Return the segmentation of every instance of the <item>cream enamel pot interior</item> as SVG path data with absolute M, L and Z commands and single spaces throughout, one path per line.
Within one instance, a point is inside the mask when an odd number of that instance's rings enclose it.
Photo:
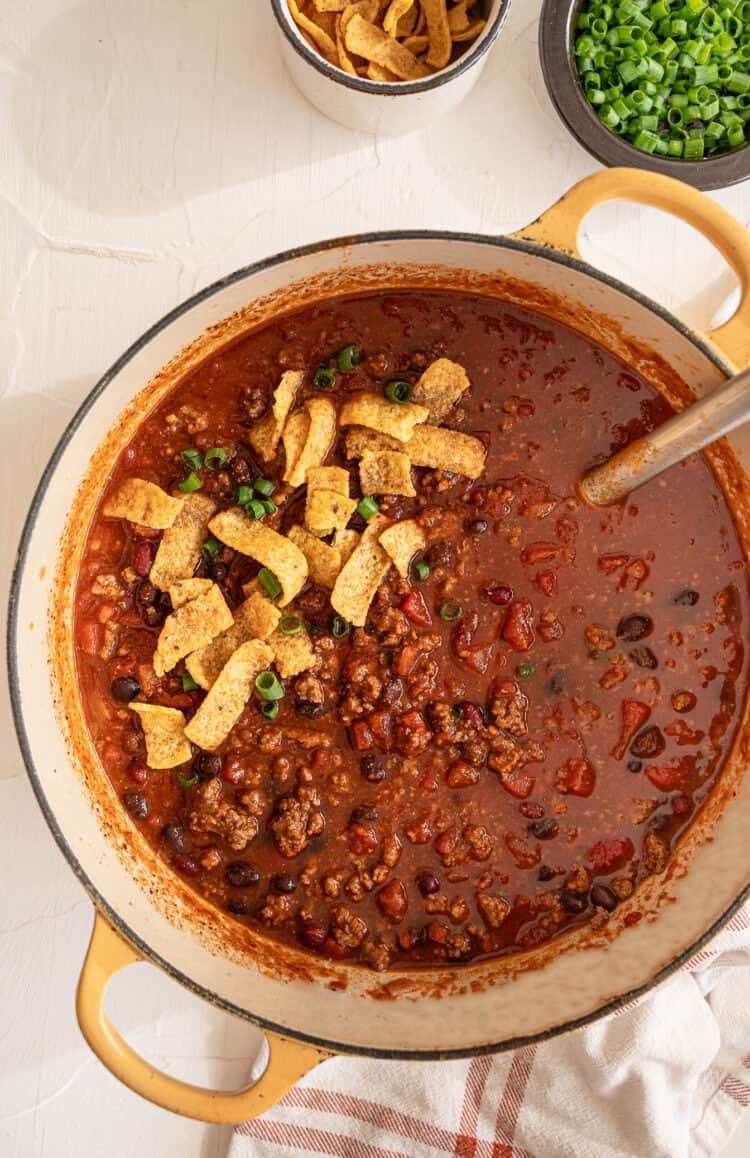
M 750 826 L 750 778 L 743 779 L 750 729 L 745 715 L 733 752 L 701 824 L 691 830 L 666 875 L 651 880 L 615 914 L 606 931 L 572 934 L 533 955 L 445 972 L 374 974 L 272 946 L 254 933 L 238 942 L 236 925 L 184 888 L 135 832 L 109 785 L 82 726 L 72 664 L 71 601 L 78 556 L 101 478 L 137 420 L 182 372 L 247 326 L 293 305 L 357 287 L 450 284 L 499 296 L 554 314 L 625 358 L 652 382 L 675 398 L 675 374 L 696 393 L 707 390 L 750 361 L 750 238 L 736 221 L 710 199 L 677 182 L 631 170 L 609 170 L 582 182 L 537 222 L 511 238 L 425 232 L 361 236 L 286 253 L 238 272 L 196 296 L 146 333 L 101 380 L 72 421 L 43 476 L 25 527 L 12 591 L 9 642 L 10 677 L 17 728 L 30 778 L 54 837 L 95 903 L 97 918 L 77 997 L 80 1026 L 93 1049 L 114 1073 L 140 1094 L 177 1112 L 211 1121 L 238 1121 L 264 1111 L 314 1064 L 335 1052 L 426 1060 L 502 1050 L 568 1030 L 609 1012 L 668 975 L 722 926 L 750 889 L 746 839 Z M 733 319 L 711 335 L 696 335 L 652 302 L 582 263 L 576 247 L 579 225 L 592 206 L 615 197 L 640 201 L 674 212 L 710 237 L 740 277 L 743 298 Z M 139 958 L 152 962 L 215 1004 L 267 1030 L 271 1061 L 257 1086 L 237 1094 L 200 1090 L 159 1073 L 130 1050 L 107 1019 L 102 1006 L 107 983 L 118 969 Z M 733 474 L 720 448 L 714 466 L 731 493 L 746 550 L 749 541 L 743 471 Z M 740 459 L 750 455 L 748 435 L 732 439 Z M 631 927 L 622 927 L 635 908 L 646 916 Z

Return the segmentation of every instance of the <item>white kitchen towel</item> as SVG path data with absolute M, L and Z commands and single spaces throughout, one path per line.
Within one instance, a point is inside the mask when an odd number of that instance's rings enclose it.
M 583 1030 L 518 1052 L 457 1062 L 415 1063 L 335 1058 L 317 1067 L 268 1113 L 236 1128 L 229 1158 L 297 1158 L 309 1155 L 366 1158 L 716 1158 L 750 1105 L 750 905 L 740 910 L 722 932 L 678 974 L 645 998 Z

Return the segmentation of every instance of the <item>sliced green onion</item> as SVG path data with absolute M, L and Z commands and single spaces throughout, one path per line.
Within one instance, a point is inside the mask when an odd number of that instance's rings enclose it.
M 336 362 L 338 369 L 342 372 L 348 372 L 354 370 L 360 363 L 360 352 L 357 346 L 351 345 L 342 349 L 336 356 Z
M 219 470 L 224 465 L 227 460 L 227 452 L 223 449 L 219 447 L 215 447 L 208 450 L 205 455 L 204 461 L 207 468 L 213 471 Z
M 197 690 L 198 685 L 192 677 L 189 672 L 186 671 L 182 673 L 181 679 L 183 691 L 188 692 Z
M 409 382 L 402 380 L 395 380 L 388 383 L 385 388 L 385 395 L 391 402 L 398 403 L 405 403 L 409 402 L 413 394 L 413 387 Z
M 275 600 L 282 592 L 282 587 L 276 575 L 270 569 L 263 567 L 258 574 L 258 580 L 271 600 Z
M 276 701 L 269 701 L 262 704 L 260 709 L 263 716 L 269 720 L 275 720 L 279 713 L 279 703 Z
M 253 487 L 248 485 L 241 485 L 237 488 L 236 497 L 237 503 L 241 506 L 246 506 L 253 498 Z
M 178 484 L 179 489 L 184 493 L 192 493 L 202 488 L 203 483 L 199 476 L 194 472 L 192 472 Z
M 260 501 L 265 513 L 268 514 L 274 514 L 278 509 L 277 505 L 273 501 L 269 499 L 262 499 Z
M 463 612 L 460 604 L 454 601 L 447 601 L 439 606 L 439 615 L 442 620 L 449 623 L 455 622 L 461 618 Z
M 350 631 L 351 625 L 349 621 L 343 617 L 336 615 L 333 620 L 331 629 L 333 636 L 338 639 L 344 638 Z
M 423 561 L 418 561 L 414 566 L 415 573 L 419 581 L 424 581 L 430 576 L 430 569 L 427 563 Z
M 518 665 L 516 668 L 516 673 L 519 679 L 527 679 L 535 675 L 536 670 L 535 663 L 527 662 Z
M 279 622 L 278 627 L 282 634 L 289 636 L 293 636 L 302 633 L 303 629 L 303 623 L 299 616 L 293 615 L 282 616 Z
M 249 518 L 256 520 L 262 520 L 267 513 L 264 505 L 262 501 L 257 499 L 251 499 L 245 506 L 245 511 Z
M 335 383 L 335 374 L 329 367 L 321 366 L 315 370 L 313 377 L 313 385 L 318 389 L 329 389 Z
M 374 515 L 378 513 L 380 509 L 379 505 L 373 497 L 369 495 L 364 495 L 357 505 L 356 511 L 365 521 L 369 521 Z
M 275 485 L 271 480 L 261 477 L 254 481 L 253 486 L 255 491 L 265 498 L 269 498 L 274 494 Z
M 607 653 L 602 651 L 594 651 L 592 654 L 592 658 L 595 660 L 602 660 L 607 658 Z
M 282 699 L 285 694 L 284 689 L 274 672 L 267 670 L 258 675 L 255 680 L 255 689 L 264 701 L 276 701 Z
M 177 782 L 181 788 L 186 789 L 193 787 L 198 783 L 198 776 L 194 774 L 194 775 L 188 778 L 182 776 L 178 773 L 176 776 Z
M 185 467 L 190 471 L 199 471 L 204 467 L 204 462 L 203 458 L 198 450 L 194 448 L 189 448 L 181 452 L 180 456 Z
M 201 550 L 203 556 L 207 562 L 212 563 L 216 558 L 221 548 L 221 544 L 215 537 L 209 537 L 203 544 Z

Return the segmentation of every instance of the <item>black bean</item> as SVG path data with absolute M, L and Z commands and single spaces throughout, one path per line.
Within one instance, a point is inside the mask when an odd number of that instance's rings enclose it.
M 538 879 L 541 881 L 548 881 L 554 877 L 555 873 L 553 867 L 546 865 L 542 865 L 538 871 Z
M 629 642 L 636 642 L 650 635 L 653 631 L 653 621 L 649 616 L 640 614 L 635 614 L 622 618 L 616 629 L 617 637 L 625 640 Z
M 244 861 L 237 861 L 226 866 L 224 874 L 225 878 L 231 886 L 244 888 L 256 885 L 260 880 L 260 874 L 254 866 Z
M 700 597 L 698 592 L 693 589 L 686 588 L 677 593 L 672 599 L 673 604 L 685 606 L 694 606 L 698 602 Z
M 237 485 L 247 484 L 253 475 L 249 464 L 244 458 L 236 454 L 233 458 L 230 464 L 230 471 L 233 483 Z
M 228 911 L 236 915 L 246 915 L 250 913 L 251 909 L 250 903 L 246 900 L 242 898 L 233 898 L 227 902 L 226 906 Z
M 144 742 L 142 735 L 133 729 L 125 732 L 121 739 L 121 747 L 127 753 L 133 755 L 139 754 L 143 750 Z
M 144 621 L 148 626 L 157 627 L 162 625 L 172 609 L 171 601 L 167 593 L 163 592 L 159 592 L 151 605 L 142 608 L 141 614 Z
M 370 782 L 376 783 L 382 781 L 386 775 L 386 770 L 382 760 L 372 753 L 368 753 L 361 758 L 360 763 L 360 770 L 363 777 Z
M 643 766 L 640 760 L 633 759 L 628 761 L 626 766 L 628 771 L 634 774 L 637 774 L 641 772 Z
M 294 892 L 297 887 L 297 882 L 293 877 L 287 874 L 277 874 L 273 879 L 273 886 L 276 891 L 282 894 L 286 894 Z
M 456 560 L 456 548 L 451 542 L 439 542 L 432 545 L 427 552 L 425 557 L 428 564 L 433 571 L 439 568 L 450 570 L 455 566 Z
M 162 837 L 176 852 L 181 853 L 186 851 L 190 842 L 189 836 L 185 829 L 181 826 L 173 823 L 167 823 L 162 830 Z
M 551 818 L 532 821 L 528 826 L 528 832 L 537 839 L 544 840 L 555 838 L 559 831 L 559 823 Z
M 628 654 L 630 659 L 637 665 L 648 670 L 655 670 L 658 666 L 658 661 L 653 651 L 648 647 L 644 645 L 631 649 Z
M 328 931 L 326 927 L 316 922 L 310 921 L 306 921 L 301 927 L 298 935 L 301 942 L 307 947 L 311 949 L 317 949 L 322 947 L 328 935 Z
M 489 521 L 484 518 L 476 518 L 469 521 L 467 525 L 467 530 L 473 534 L 484 534 L 489 528 Z
M 317 703 L 307 700 L 297 700 L 296 709 L 297 714 L 304 718 L 311 719 L 317 718 L 326 712 L 327 708 L 325 702 L 321 703 Z
M 138 680 L 133 677 L 118 677 L 111 683 L 111 694 L 116 701 L 122 703 L 128 703 L 140 694 L 141 689 Z
M 593 886 L 590 892 L 590 899 L 592 904 L 608 911 L 613 911 L 617 906 L 618 900 L 614 892 L 608 887 L 604 885 L 598 884 Z
M 211 579 L 218 583 L 225 581 L 229 572 L 229 568 L 225 563 L 219 562 L 214 562 L 210 568 L 210 575 Z
M 440 889 L 440 883 L 438 878 L 432 873 L 425 871 L 419 873 L 416 879 L 417 885 L 422 895 L 427 896 L 437 893 Z
M 376 808 L 372 807 L 359 807 L 354 809 L 351 815 L 351 823 L 367 823 L 378 819 L 378 812 Z
M 653 758 L 662 753 L 666 747 L 666 743 L 660 730 L 657 726 L 653 725 L 640 731 L 631 744 L 630 751 L 636 758 Z
M 564 685 L 564 675 L 562 670 L 555 672 L 547 682 L 546 688 L 549 694 L 558 696 L 562 693 Z
M 147 579 L 143 579 L 139 584 L 136 593 L 136 603 L 141 608 L 151 607 L 156 600 L 158 592 L 156 588 Z
M 588 902 L 585 896 L 573 892 L 568 890 L 563 890 L 560 894 L 560 901 L 563 908 L 567 913 L 576 914 L 583 912 L 588 906 Z
M 123 801 L 127 810 L 134 819 L 146 819 L 150 813 L 148 801 L 144 795 L 135 791 L 129 791 L 123 796 Z
M 196 761 L 194 767 L 196 773 L 201 780 L 208 780 L 221 775 L 223 764 L 222 758 L 218 753 L 202 752 Z

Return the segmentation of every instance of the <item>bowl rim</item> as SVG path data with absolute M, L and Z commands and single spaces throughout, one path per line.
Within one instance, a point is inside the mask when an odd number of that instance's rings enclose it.
M 660 157 L 642 152 L 615 134 L 601 123 L 586 100 L 574 68 L 570 50 L 573 19 L 584 0 L 544 0 L 539 22 L 539 54 L 542 71 L 548 94 L 559 116 L 571 134 L 587 152 L 608 167 L 634 167 L 677 178 L 705 191 L 730 187 L 750 178 L 750 141 L 736 150 L 706 160 L 688 161 Z
M 383 82 L 350 75 L 337 66 L 332 65 L 320 54 L 314 51 L 306 42 L 293 20 L 285 0 L 271 0 L 271 8 L 279 30 L 295 53 L 306 63 L 331 82 L 359 93 L 391 97 L 424 93 L 438 88 L 449 81 L 459 78 L 485 56 L 496 40 L 510 10 L 511 0 L 497 0 L 498 6 L 494 16 L 488 17 L 486 25 L 471 47 L 452 63 L 431 76 L 415 81 Z
M 265 1030 L 340 1053 L 342 1045 L 327 1038 L 324 1030 L 314 1036 L 280 1024 L 238 1005 L 201 984 L 181 968 L 162 957 L 130 927 L 127 916 L 116 910 L 82 865 L 47 798 L 43 780 L 31 751 L 21 691 L 22 652 L 19 643 L 19 595 L 27 574 L 29 554 L 38 516 L 51 482 L 69 442 L 110 383 L 140 351 L 181 316 L 237 282 L 248 279 L 267 268 L 319 253 L 357 244 L 419 240 L 446 240 L 520 251 L 589 276 L 644 305 L 699 349 L 727 377 L 733 372 L 720 351 L 663 306 L 632 286 L 572 255 L 535 242 L 512 237 L 461 231 L 411 229 L 359 233 L 355 236 L 332 238 L 283 251 L 243 266 L 193 294 L 157 320 L 123 352 L 86 395 L 64 429 L 49 458 L 35 490 L 22 529 L 11 577 L 6 634 L 6 660 L 13 725 L 28 778 L 40 809 L 55 842 L 99 914 L 147 960 L 190 991 L 215 1006 Z M 645 995 L 677 972 L 726 927 L 728 923 L 750 897 L 749 883 L 699 937 L 641 985 L 610 999 L 585 1014 L 540 1031 L 499 1042 L 439 1051 L 359 1046 L 347 1048 L 345 1052 L 355 1056 L 407 1061 L 453 1060 L 498 1054 L 554 1039 L 573 1030 L 589 1026 Z

